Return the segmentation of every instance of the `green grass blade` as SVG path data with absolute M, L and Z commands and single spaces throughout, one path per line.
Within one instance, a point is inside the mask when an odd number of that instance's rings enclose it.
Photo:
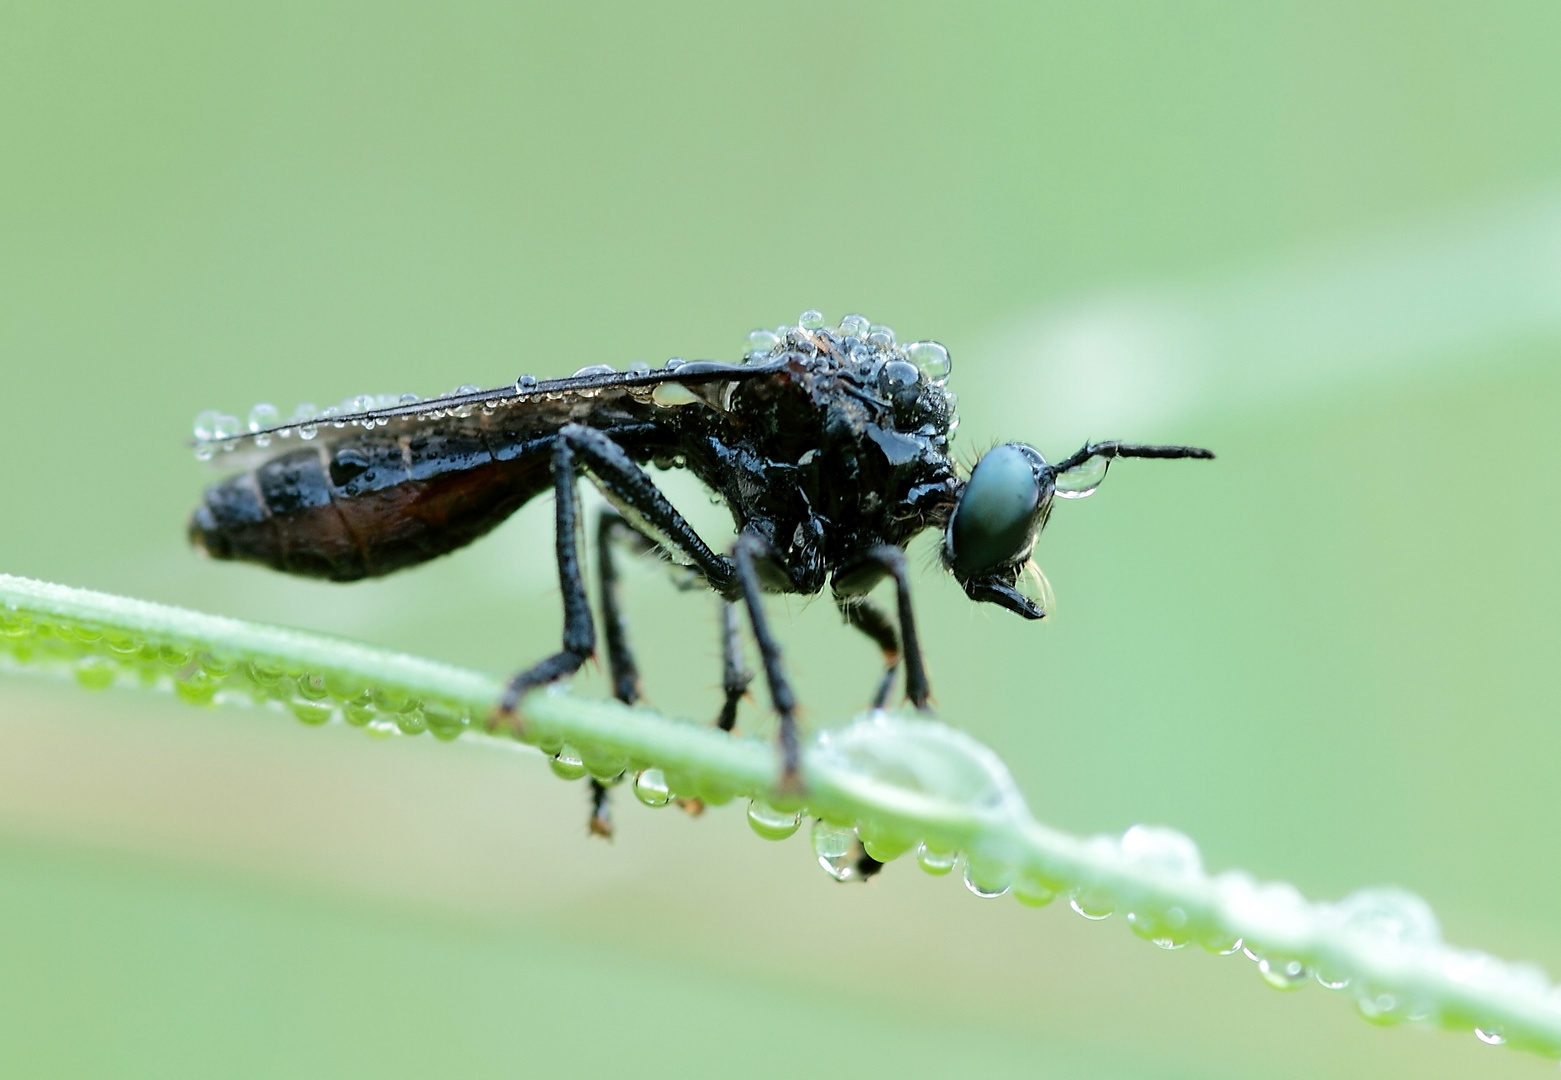
M 1192 840 L 1173 830 L 1135 826 L 1120 837 L 1075 838 L 1035 822 L 1003 763 L 990 750 L 955 729 L 931 721 L 878 714 L 820 734 L 804 752 L 805 793 L 777 793 L 778 758 L 772 745 L 655 713 L 556 692 L 535 692 L 523 702 L 524 742 L 604 779 L 659 769 L 673 794 L 719 804 L 744 796 L 759 803 L 761 833 L 785 834 L 793 818 L 815 817 L 815 851 L 848 875 L 847 849 L 856 841 L 884 861 L 912 851 L 929 872 L 947 872 L 959 861 L 972 893 L 1013 896 L 1036 907 L 1061 896 L 1088 918 L 1120 912 L 1133 931 L 1167 949 L 1193 944 L 1256 959 L 1263 980 L 1282 990 L 1314 982 L 1343 991 L 1369 1021 L 1443 1026 L 1553 1057 L 1561 1056 L 1561 994 L 1538 969 L 1446 945 L 1430 908 L 1416 896 L 1394 889 L 1365 889 L 1334 903 L 1309 902 L 1290 884 L 1258 882 L 1238 871 L 1207 874 Z M 171 691 L 192 704 L 252 704 L 284 709 L 306 723 L 345 722 L 383 733 L 490 739 L 483 726 L 502 684 L 489 675 L 341 639 L 0 575 L 0 662 L 11 669 L 69 673 L 87 688 L 126 684 Z

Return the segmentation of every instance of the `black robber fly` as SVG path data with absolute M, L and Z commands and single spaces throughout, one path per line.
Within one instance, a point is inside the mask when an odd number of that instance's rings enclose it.
M 545 490 L 556 496 L 556 554 L 565 617 L 561 649 L 512 677 L 489 722 L 493 729 L 518 730 L 517 706 L 527 690 L 571 676 L 596 650 L 596 633 L 579 551 L 576 480 L 583 473 L 607 498 L 596 532 L 606 653 L 613 694 L 627 704 L 638 698 L 638 677 L 618 599 L 614 548 L 656 552 L 687 569 L 721 598 L 724 701 L 716 724 L 730 731 L 751 677 L 742 664 L 737 607 L 747 610 L 779 725 L 783 787 L 800 783 L 795 699 L 760 598 L 767 593 L 818 594 L 827 584 L 844 619 L 880 647 L 886 663 L 871 702 L 883 706 L 903 665 L 907 699 L 925 711 L 929 690 L 911 603 L 905 544 L 927 528 L 942 533 L 941 561 L 973 600 L 993 603 L 1031 620 L 1046 613 L 1020 582 L 1055 498 L 1089 493 L 1115 457 L 1213 458 L 1195 447 L 1092 443 L 1054 464 L 1021 442 L 996 446 L 966 476 L 949 454 L 956 418 L 947 351 L 934 341 L 897 345 L 892 331 L 853 314 L 828 330 L 817 312 L 806 312 L 797 326 L 754 332 L 742 363 L 670 360 L 661 369 L 586 367 L 567 378 L 539 381 L 527 375 L 500 389 L 465 388 L 437 398 L 358 398 L 318 414 L 309 405 L 285 423 L 270 406 L 257 406 L 242 432 L 236 419 L 208 413 L 196 419 L 197 456 L 257 464 L 208 488 L 188 525 L 192 542 L 213 557 L 257 562 L 288 573 L 343 582 L 387 574 L 466 546 Z M 729 554 L 711 549 L 658 489 L 645 465 L 688 468 L 731 509 L 738 536 Z M 866 597 L 885 577 L 893 581 L 897 610 L 889 616 Z M 604 790 L 597 786 L 593 830 L 607 832 Z

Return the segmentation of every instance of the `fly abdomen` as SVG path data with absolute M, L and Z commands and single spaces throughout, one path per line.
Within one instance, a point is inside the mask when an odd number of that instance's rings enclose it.
M 549 485 L 549 439 L 529 453 L 496 462 L 481 439 L 456 433 L 412 439 L 365 435 L 334 445 L 319 445 L 287 452 L 253 470 L 209 486 L 188 527 L 192 542 L 216 558 L 256 562 L 292 574 L 343 581 L 381 575 L 448 553 L 484 534 Z

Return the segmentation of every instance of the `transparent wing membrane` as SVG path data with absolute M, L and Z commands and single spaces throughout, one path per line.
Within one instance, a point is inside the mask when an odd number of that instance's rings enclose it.
M 312 441 L 322 430 L 354 428 L 367 430 L 394 425 L 413 428 L 450 418 L 465 419 L 480 413 L 495 414 L 540 403 L 592 398 L 619 392 L 666 407 L 711 400 L 710 384 L 733 383 L 773 372 L 784 363 L 784 357 L 760 357 L 756 361 L 739 364 L 673 359 L 657 370 L 642 364 L 621 372 L 602 364 L 586 367 L 567 377 L 544 381 L 525 374 L 510 385 L 486 390 L 467 385 L 446 394 L 421 399 L 416 395 L 361 395 L 324 410 L 303 404 L 284 422 L 275 406 L 260 404 L 250 410 L 246 425 L 233 416 L 210 409 L 196 416 L 193 444 L 197 457 L 207 461 L 221 455 L 224 466 L 254 457 L 249 451 L 273 452 L 280 440 Z

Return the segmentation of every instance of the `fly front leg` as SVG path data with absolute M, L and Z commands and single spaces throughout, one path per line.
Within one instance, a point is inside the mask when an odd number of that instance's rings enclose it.
M 906 696 L 918 710 L 927 711 L 930 694 L 911 601 L 905 553 L 901 548 L 891 545 L 877 545 L 866 552 L 859 561 L 837 574 L 834 581 L 835 602 L 848 623 L 877 643 L 884 654 L 886 670 L 873 701 L 874 709 L 886 705 L 897 669 L 903 663 L 905 670 Z M 887 574 L 895 582 L 899 631 L 898 637 L 888 617 L 867 599 L 865 594 Z
M 716 725 L 721 730 L 731 732 L 735 726 L 738 706 L 754 676 L 743 662 L 737 606 L 731 601 L 723 601 L 721 607 L 721 640 L 723 663 L 723 683 L 724 701 Z
M 746 531 L 738 536 L 734 552 L 736 573 L 762 659 L 774 709 L 779 717 L 779 740 L 782 762 L 781 788 L 795 790 L 801 787 L 799 750 L 795 716 L 796 701 L 782 664 L 781 650 L 762 608 L 762 592 L 755 562 L 757 558 L 769 557 L 772 550 L 768 541 L 756 533 Z
M 885 708 L 900 662 L 899 640 L 890 619 L 868 599 L 844 597 L 837 594 L 835 600 L 838 609 L 849 625 L 860 631 L 879 646 L 884 658 L 885 668 L 869 706 L 875 710 Z
M 906 696 L 917 710 L 927 711 L 930 692 L 911 600 L 905 552 L 899 547 L 885 544 L 874 547 L 868 553 L 868 557 L 882 567 L 893 579 L 895 583 L 905 677 Z

